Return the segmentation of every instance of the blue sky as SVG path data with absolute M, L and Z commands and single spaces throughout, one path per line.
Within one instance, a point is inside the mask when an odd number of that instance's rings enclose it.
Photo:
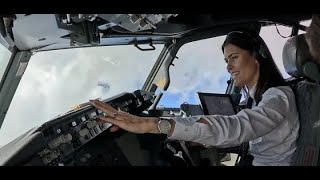
M 199 104 L 199 100 L 196 92 L 199 92 L 196 90 L 206 89 L 208 83 L 209 84 L 210 83 L 208 79 L 205 80 L 201 82 L 203 83 L 199 86 L 194 88 L 195 90 L 195 91 L 189 93 L 189 94 L 186 99 L 181 99 L 179 93 L 164 93 L 159 103 L 157 103 L 161 106 L 170 107 L 180 107 L 181 104 L 185 102 L 189 103 L 190 104 Z M 224 93 L 227 85 L 226 86 L 227 79 L 228 81 L 230 77 L 228 74 L 224 74 L 218 81 L 216 85 L 222 91 L 219 91 L 219 93 Z M 206 92 L 210 92 L 212 91 L 208 91 Z M 216 92 L 217 94 L 217 91 L 215 91 Z

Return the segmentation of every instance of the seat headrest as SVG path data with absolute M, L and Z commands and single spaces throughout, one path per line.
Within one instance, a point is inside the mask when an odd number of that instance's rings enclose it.
M 320 77 L 319 67 L 312 58 L 311 53 L 310 55 L 309 47 L 307 43 L 305 38 L 305 34 L 301 34 L 296 36 L 295 36 L 288 39 L 283 48 L 282 56 L 283 60 L 283 62 L 286 72 L 292 76 L 297 78 L 301 77 L 310 78 L 316 81 L 319 81 Z

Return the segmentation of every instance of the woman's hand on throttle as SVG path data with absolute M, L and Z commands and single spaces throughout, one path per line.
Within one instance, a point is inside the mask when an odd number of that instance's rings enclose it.
M 105 115 L 98 118 L 99 121 L 99 119 L 103 121 L 108 122 L 114 125 L 110 129 L 110 131 L 114 132 L 120 128 L 133 133 L 159 133 L 157 126 L 158 118 L 152 117 L 141 117 L 127 113 L 123 111 L 119 111 L 115 109 L 109 105 L 98 100 L 89 100 L 90 104 L 94 106 L 96 108 L 102 111 Z

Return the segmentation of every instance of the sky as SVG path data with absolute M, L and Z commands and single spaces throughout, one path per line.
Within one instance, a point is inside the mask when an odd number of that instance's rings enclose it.
M 25 132 L 31 128 L 40 125 L 56 116 L 69 110 L 72 106 L 86 102 L 90 99 L 94 99 L 99 98 L 104 99 L 123 92 L 132 92 L 141 88 L 163 46 L 159 45 L 155 51 L 145 52 L 140 51 L 133 46 L 119 47 L 121 46 L 110 47 L 89 48 L 47 52 L 39 52 L 33 55 L 22 78 L 9 108 L 6 117 L 0 130 L 0 146 Z
M 104 99 L 122 92 L 132 92 L 142 87 L 145 80 L 163 46 L 157 46 L 156 51 L 141 52 L 132 46 L 120 47 L 122 46 L 77 49 L 58 51 L 39 52 L 33 55 L 21 80 L 10 106 L 3 124 L 0 130 L 0 146 L 4 145 L 33 127 L 38 126 L 58 115 L 65 112 L 75 105 L 88 101 L 89 99 L 100 98 Z M 169 107 L 178 107 L 185 102 L 192 104 L 199 104 L 196 92 L 205 92 L 224 93 L 227 86 L 226 82 L 230 76 L 227 72 L 221 48 L 225 36 L 190 43 L 183 46 L 177 54 L 178 58 L 172 63 L 176 64 L 170 68 L 171 83 L 158 105 Z M 286 78 L 290 76 L 285 72 L 282 62 L 282 48 L 287 38 L 280 37 L 274 25 L 261 30 L 261 36 L 265 41 L 269 48 L 280 70 Z M 291 29 L 282 26 L 278 26 L 279 31 L 284 37 L 290 34 Z
M 221 49 L 221 45 L 225 37 L 224 35 L 220 37 L 207 39 L 190 43 L 182 46 L 177 55 L 179 59 L 177 59 L 172 63 L 176 65 L 170 68 L 171 83 L 166 93 L 164 93 L 163 97 L 159 103 L 160 106 L 179 107 L 182 103 L 186 102 L 190 104 L 199 104 L 197 96 L 197 91 L 206 92 L 215 92 L 224 93 L 227 86 L 227 81 L 230 76 L 226 70 L 226 65 Z

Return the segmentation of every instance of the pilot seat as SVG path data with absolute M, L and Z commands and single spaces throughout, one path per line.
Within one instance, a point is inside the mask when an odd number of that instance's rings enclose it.
M 294 166 L 315 166 L 320 165 L 319 151 L 320 149 L 320 102 L 320 69 L 320 65 L 314 62 L 310 53 L 308 45 L 305 39 L 305 34 L 300 34 L 288 39 L 283 48 L 283 61 L 286 72 L 292 76 L 296 80 L 290 81 L 291 85 L 296 97 L 296 102 L 299 113 L 300 124 L 299 135 L 297 142 L 297 147 L 292 164 Z

